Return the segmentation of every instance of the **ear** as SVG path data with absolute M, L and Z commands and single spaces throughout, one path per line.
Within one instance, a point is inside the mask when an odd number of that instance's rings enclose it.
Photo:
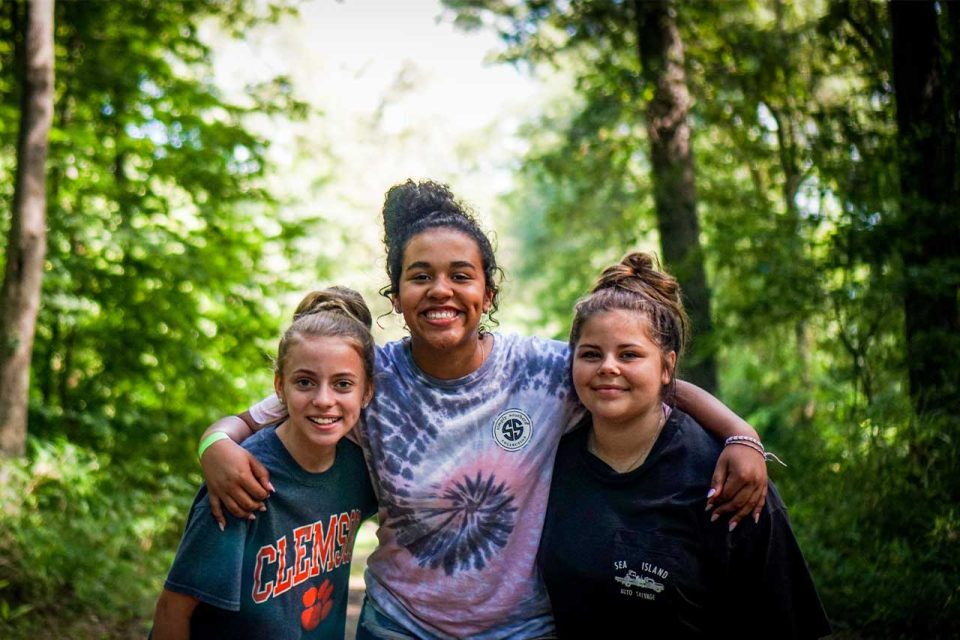
M 670 351 L 664 359 L 661 377 L 661 383 L 665 386 L 672 382 L 675 372 L 675 368 L 677 359 L 677 355 L 675 351 Z
M 368 383 L 365 390 L 362 402 L 362 408 L 365 410 L 371 401 L 373 396 L 374 390 L 372 385 Z
M 395 294 L 390 296 L 390 298 L 392 305 L 393 311 L 399 314 L 403 312 L 400 305 L 399 296 Z
M 493 304 L 494 292 L 490 289 L 486 287 L 484 295 L 484 299 L 482 309 L 483 313 L 488 313 Z
M 282 379 L 279 373 L 275 373 L 274 384 L 275 391 L 279 399 L 283 405 L 287 405 L 283 395 L 282 386 Z

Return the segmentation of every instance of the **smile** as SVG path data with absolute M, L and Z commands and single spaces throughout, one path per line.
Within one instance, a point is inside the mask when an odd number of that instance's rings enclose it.
M 451 309 L 437 309 L 435 310 L 430 310 L 425 312 L 424 315 L 428 320 L 447 320 L 455 318 L 459 312 Z
M 328 426 L 340 420 L 340 417 L 308 417 L 307 419 L 311 422 L 320 426 Z
M 626 391 L 625 388 L 609 385 L 605 385 L 603 386 L 594 387 L 593 390 L 598 393 L 607 394 L 617 393 Z

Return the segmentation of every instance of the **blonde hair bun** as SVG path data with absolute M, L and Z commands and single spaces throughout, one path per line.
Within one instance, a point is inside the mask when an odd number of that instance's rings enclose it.
M 372 316 L 361 294 L 349 288 L 340 286 L 333 286 L 325 289 L 311 292 L 304 297 L 298 306 L 293 317 L 294 321 L 308 315 L 326 311 L 345 314 L 361 323 L 369 330 L 372 326 Z

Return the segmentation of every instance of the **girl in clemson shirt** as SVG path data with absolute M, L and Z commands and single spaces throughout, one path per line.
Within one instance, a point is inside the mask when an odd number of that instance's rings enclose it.
M 361 296 L 352 290 L 336 287 L 307 295 L 280 341 L 275 369 L 275 391 L 287 414 L 279 425 L 263 428 L 243 444 L 268 470 L 277 495 L 257 518 L 229 518 L 219 525 L 211 516 L 208 490 L 203 486 L 194 501 L 184 535 L 157 605 L 153 633 L 154 640 L 197 638 L 343 639 L 344 635 L 350 564 L 354 540 L 360 522 L 375 512 L 376 504 L 360 447 L 343 438 L 357 424 L 362 410 L 372 399 L 374 344 L 369 331 L 371 315 Z M 216 441 L 216 435 L 201 443 L 201 450 Z

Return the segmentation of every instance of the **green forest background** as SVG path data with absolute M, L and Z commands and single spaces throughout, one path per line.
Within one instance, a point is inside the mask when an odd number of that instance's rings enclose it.
M 772 467 L 838 638 L 955 637 L 960 633 L 960 384 L 960 146 L 960 6 L 949 2 L 886 3 L 858 0 L 649 3 L 620 0 L 446 0 L 443 17 L 465 31 L 490 30 L 500 37 L 499 61 L 533 73 L 562 74 L 570 83 L 525 117 L 523 153 L 507 159 L 513 182 L 487 213 L 506 271 L 502 328 L 564 338 L 573 305 L 602 267 L 634 247 L 657 251 L 688 286 L 696 334 L 688 372 L 754 425 L 789 468 Z M 56 3 L 55 100 L 47 166 L 47 250 L 31 368 L 27 452 L 0 461 L 0 637 L 142 637 L 199 479 L 196 437 L 214 418 L 246 407 L 270 390 L 268 355 L 292 306 L 306 288 L 333 281 L 360 287 L 372 302 L 384 277 L 375 211 L 357 228 L 276 190 L 270 130 L 279 123 L 323 124 L 325 113 L 304 101 L 282 74 L 228 95 L 214 83 L 212 50 L 203 33 L 241 40 L 257 26 L 297 19 L 296 3 L 231 0 L 128 1 Z M 6 1 L 0 5 L 0 227 L 7 238 L 14 196 L 26 2 Z M 684 72 L 671 85 L 689 97 L 695 189 L 676 202 L 678 173 L 656 151 L 664 114 L 659 82 L 672 63 Z M 332 150 L 311 148 L 298 161 L 317 165 L 308 192 L 322 197 L 338 168 Z M 644 36 L 657 9 L 673 24 L 681 58 Z M 476 191 L 462 188 L 457 171 L 469 172 L 470 148 L 456 148 L 466 166 L 437 177 L 469 201 Z M 677 211 L 692 214 L 693 234 L 676 235 Z M 749 624 L 750 602 L 737 615 Z

